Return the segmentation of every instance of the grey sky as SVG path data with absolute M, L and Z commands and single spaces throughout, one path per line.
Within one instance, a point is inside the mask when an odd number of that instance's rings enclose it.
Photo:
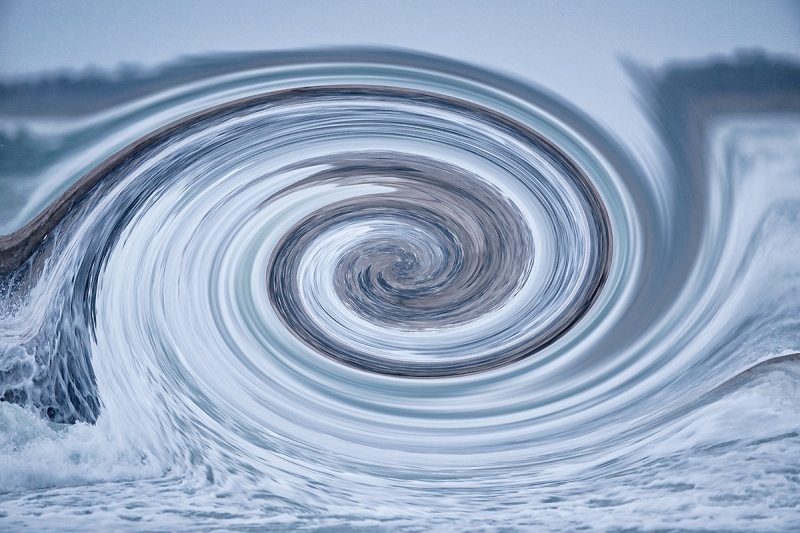
M 216 51 L 287 49 L 331 45 L 383 45 L 435 53 L 489 67 L 549 88 L 615 130 L 624 130 L 623 124 L 642 121 L 631 95 L 633 87 L 619 60 L 622 56 L 647 66 L 659 66 L 668 60 L 698 58 L 755 48 L 778 54 L 800 57 L 800 16 L 797 3 L 749 1 L 628 1 L 578 2 L 574 1 L 518 2 L 433 1 L 429 0 L 323 2 L 303 0 L 274 2 L 262 1 L 110 1 L 100 2 L 73 1 L 3 2 L 0 6 L 0 77 L 64 68 L 81 69 L 89 65 L 111 70 L 122 62 L 155 65 L 185 55 Z

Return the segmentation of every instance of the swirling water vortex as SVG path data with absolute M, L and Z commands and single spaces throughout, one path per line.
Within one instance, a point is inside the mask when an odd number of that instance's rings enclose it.
M 519 506 L 557 507 L 565 524 L 576 518 L 557 506 L 569 496 L 598 490 L 601 501 L 614 501 L 613 479 L 648 460 L 641 447 L 675 428 L 724 389 L 726 380 L 759 362 L 757 357 L 726 366 L 699 342 L 730 331 L 714 323 L 731 269 L 706 267 L 720 258 L 725 231 L 689 239 L 694 223 L 720 228 L 697 199 L 667 207 L 623 150 L 592 123 L 538 90 L 456 63 L 409 54 L 351 52 L 285 55 L 180 85 L 102 117 L 117 135 L 86 150 L 80 179 L 27 226 L 4 238 L 1 259 L 4 293 L 3 398 L 27 406 L 53 422 L 96 422 L 101 444 L 113 450 L 95 461 L 120 470 L 106 480 L 146 478 L 134 491 L 146 510 L 172 506 L 171 529 L 255 527 L 278 515 L 351 524 L 370 519 L 407 520 L 417 512 L 428 526 L 440 514 L 458 529 L 503 510 L 496 522 L 526 527 L 539 522 Z M 190 498 L 199 490 L 230 503 L 203 502 L 220 513 L 199 518 Z M 26 486 L 26 471 L 8 481 Z

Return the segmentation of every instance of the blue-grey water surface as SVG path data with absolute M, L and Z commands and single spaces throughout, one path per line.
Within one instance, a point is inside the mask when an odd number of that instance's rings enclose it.
M 628 69 L 657 135 L 650 159 L 634 154 L 601 127 L 553 95 L 501 75 L 442 58 L 372 49 L 204 57 L 121 79 L 83 77 L 4 83 L 0 93 L 0 274 L 0 529 L 42 531 L 355 531 L 792 531 L 800 528 L 800 216 L 800 66 L 754 53 L 658 69 Z

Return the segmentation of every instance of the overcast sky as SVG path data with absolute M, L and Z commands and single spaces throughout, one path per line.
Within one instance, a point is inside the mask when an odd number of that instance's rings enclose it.
M 224 1 L 50 1 L 20 2 L 0 0 L 0 77 L 66 68 L 81 69 L 89 65 L 112 70 L 122 62 L 155 65 L 184 56 L 216 51 L 272 50 L 335 45 L 376 45 L 398 47 L 444 55 L 495 69 L 546 87 L 613 128 L 637 118 L 630 79 L 619 60 L 629 58 L 645 66 L 659 66 L 670 60 L 729 55 L 739 49 L 757 48 L 768 52 L 800 58 L 800 9 L 797 2 L 725 1 L 645 1 L 535 2 L 402 0 L 398 1 Z

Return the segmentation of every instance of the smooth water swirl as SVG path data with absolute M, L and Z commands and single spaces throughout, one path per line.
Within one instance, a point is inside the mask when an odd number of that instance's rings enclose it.
M 610 230 L 603 205 L 587 178 L 566 156 L 526 127 L 461 101 L 382 89 L 325 89 L 306 93 L 288 109 L 270 112 L 293 114 L 298 105 L 308 115 L 292 120 L 292 131 L 285 132 L 270 119 L 268 134 L 292 145 L 298 153 L 332 150 L 330 154 L 291 164 L 264 177 L 287 186 L 259 206 L 266 210 L 326 191 L 335 200 L 307 214 L 279 239 L 267 270 L 269 298 L 285 325 L 309 346 L 330 358 L 364 370 L 407 377 L 443 377 L 487 370 L 528 357 L 563 335 L 590 308 L 605 280 L 610 263 Z M 476 153 L 487 168 L 482 177 L 458 166 L 475 164 Z M 363 150 L 373 144 L 378 147 L 388 141 L 408 152 Z M 523 195 L 519 209 L 508 196 Z M 352 146 L 361 152 L 340 152 Z M 429 155 L 414 155 L 415 148 Z M 339 197 L 348 189 L 353 196 Z

